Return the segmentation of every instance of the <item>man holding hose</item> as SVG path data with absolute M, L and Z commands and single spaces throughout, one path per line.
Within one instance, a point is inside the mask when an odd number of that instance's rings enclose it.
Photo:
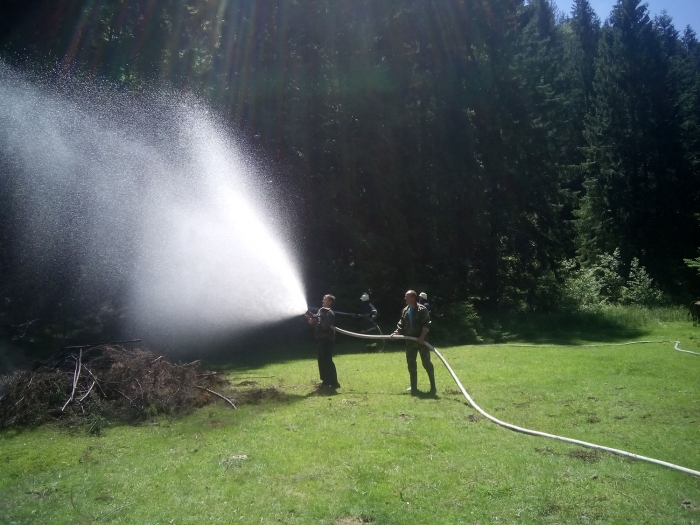
M 413 290 L 408 290 L 405 295 L 406 306 L 403 310 L 396 329 L 391 335 L 400 335 L 416 337 L 418 341 L 407 340 L 405 350 L 410 379 L 410 395 L 417 395 L 417 355 L 420 354 L 422 364 L 428 375 L 430 383 L 430 395 L 436 395 L 434 368 L 430 358 L 430 350 L 423 344 L 428 333 L 431 323 L 428 309 L 417 302 L 417 293 Z
M 315 336 L 318 346 L 318 365 L 320 378 L 322 382 L 322 386 L 330 388 L 334 390 L 340 388 L 338 381 L 336 368 L 332 358 L 335 336 L 334 325 L 335 315 L 332 309 L 336 298 L 332 295 L 328 294 L 322 298 L 322 306 L 315 315 L 310 312 L 305 314 L 309 324 L 314 326 Z

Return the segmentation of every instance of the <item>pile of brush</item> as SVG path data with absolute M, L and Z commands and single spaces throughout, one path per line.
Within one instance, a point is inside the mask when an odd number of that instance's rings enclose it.
M 128 349 L 121 345 L 101 344 L 96 345 L 64 348 L 45 361 L 36 365 L 33 371 L 19 371 L 0 378 L 0 428 L 11 426 L 34 426 L 50 421 L 88 424 L 91 431 L 98 433 L 104 421 L 138 422 L 164 414 L 177 416 L 221 398 L 235 408 L 233 401 L 223 394 L 230 390 L 231 383 L 216 372 L 204 370 L 202 361 L 183 364 L 173 363 L 164 356 L 142 349 Z

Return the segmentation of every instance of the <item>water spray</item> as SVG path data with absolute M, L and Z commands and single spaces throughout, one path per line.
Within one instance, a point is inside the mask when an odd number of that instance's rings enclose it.
M 700 471 L 652 458 L 613 448 L 565 437 L 520 427 L 500 420 L 489 414 L 476 404 L 468 393 L 447 361 L 437 349 L 428 342 L 423 343 L 441 360 L 470 406 L 486 418 L 499 425 L 514 431 L 536 436 L 549 438 L 615 454 L 632 459 L 649 462 L 700 477 Z M 336 332 L 352 337 L 366 339 L 419 340 L 414 337 L 398 335 L 390 336 L 383 335 L 379 336 L 354 333 L 335 327 Z M 676 341 L 675 350 L 700 355 L 700 354 L 679 348 L 680 342 Z M 655 343 L 660 341 L 639 341 L 625 344 Z M 611 346 L 609 345 L 589 345 L 593 346 Z
M 177 93 L 129 93 L 100 82 L 69 78 L 61 85 L 50 78 L 30 77 L 0 61 L 0 191 L 7 217 L 1 225 L 8 230 L 2 277 L 19 285 L 10 294 L 30 305 L 47 303 L 46 308 L 78 298 L 84 311 L 93 311 L 113 303 L 123 311 L 122 323 L 131 325 L 119 337 L 133 334 L 148 338 L 148 344 L 179 344 L 210 337 L 224 336 L 291 317 L 306 304 L 297 265 L 289 250 L 291 239 L 282 191 L 266 184 L 253 156 L 201 102 Z

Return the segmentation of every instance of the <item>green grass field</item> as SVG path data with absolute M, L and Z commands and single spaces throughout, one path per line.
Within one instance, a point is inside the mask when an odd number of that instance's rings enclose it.
M 78 430 L 70 432 L 49 426 L 32 430 L 6 430 L 0 434 L 0 524 L 231 524 L 287 523 L 296 524 L 491 524 L 495 523 L 668 524 L 700 523 L 700 478 L 678 471 L 552 440 L 512 432 L 485 419 L 466 404 L 447 372 L 435 357 L 438 397 L 411 397 L 404 392 L 408 379 L 401 344 L 391 342 L 383 354 L 363 353 L 364 342 L 340 338 L 335 359 L 342 388 L 334 395 L 319 395 L 313 344 L 299 343 L 235 363 L 229 370 L 234 383 L 254 382 L 245 388 L 275 386 L 286 395 L 234 409 L 222 402 L 199 410 L 180 420 L 159 419 L 137 427 L 109 426 L 99 438 Z M 439 348 L 478 405 L 497 418 L 524 427 L 604 445 L 700 470 L 700 356 L 674 351 L 673 341 L 680 340 L 684 349 L 700 352 L 700 328 L 684 320 L 684 312 L 617 309 L 598 319 L 535 317 L 507 320 L 508 341 L 516 345 L 545 344 L 537 347 L 492 345 Z M 619 343 L 638 339 L 668 342 L 621 346 L 582 347 L 583 343 Z M 419 366 L 419 388 L 427 390 L 427 378 Z

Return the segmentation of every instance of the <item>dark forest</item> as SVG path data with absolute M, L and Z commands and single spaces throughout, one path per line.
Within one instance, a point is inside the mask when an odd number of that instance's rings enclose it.
M 212 108 L 263 163 L 275 185 L 289 192 L 288 208 L 309 301 L 331 291 L 350 308 L 366 290 L 380 311 L 398 311 L 406 288 L 427 292 L 439 312 L 544 312 L 577 309 L 587 304 L 683 304 L 700 294 L 700 42 L 691 27 L 680 28 L 665 13 L 653 18 L 640 0 L 619 0 L 606 21 L 598 19 L 587 0 L 576 0 L 571 13 L 557 13 L 548 0 L 369 1 L 337 2 L 326 0 L 255 1 L 185 0 L 4 0 L 0 8 L 0 58 L 12 66 L 46 68 L 55 73 L 101 79 L 125 90 L 164 89 L 192 94 Z M 0 206 L 0 293 L 4 334 L 35 318 L 57 318 L 71 287 L 56 283 L 38 288 L 11 275 L 14 224 L 12 206 Z M 91 303 L 69 313 L 76 318 L 102 305 Z M 0 182 L 1 201 L 8 202 L 13 185 Z

